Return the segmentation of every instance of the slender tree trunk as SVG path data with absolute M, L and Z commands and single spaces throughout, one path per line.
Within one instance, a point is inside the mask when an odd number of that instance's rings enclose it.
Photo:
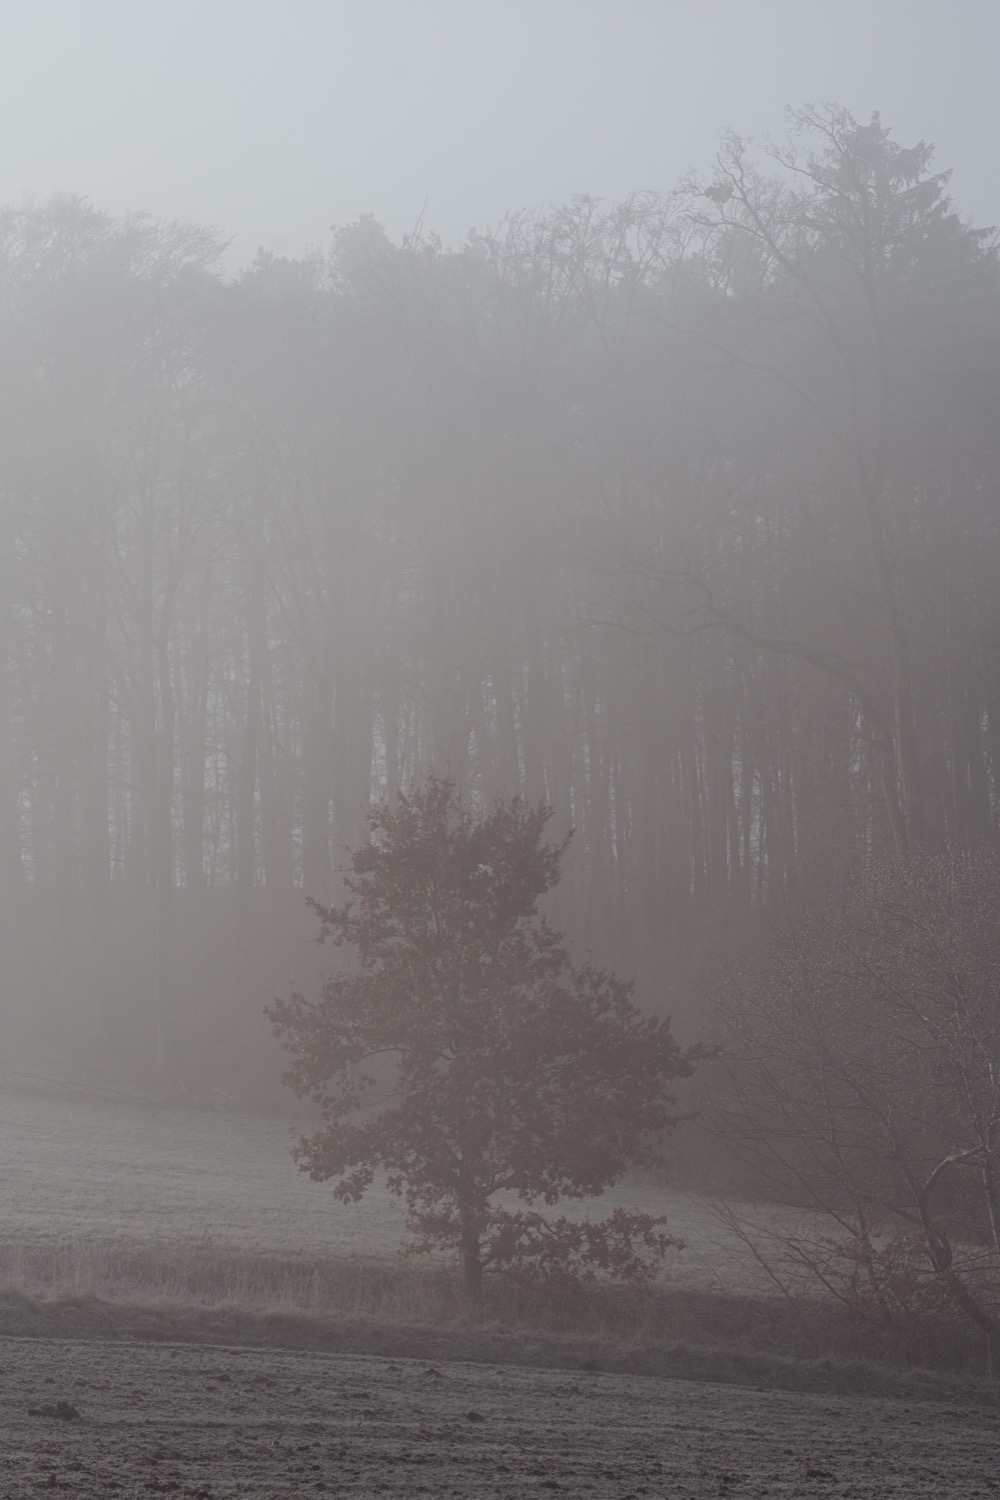
M 868 493 L 864 499 L 873 567 L 879 592 L 879 604 L 883 626 L 889 647 L 893 697 L 894 725 L 903 820 L 904 853 L 912 852 L 923 844 L 925 835 L 923 793 L 913 695 L 911 643 L 900 612 L 885 540 L 881 497 Z
M 483 1273 L 479 1232 L 471 1209 L 462 1208 L 461 1213 L 461 1249 L 463 1273 L 463 1288 L 467 1313 L 472 1321 L 481 1321 L 483 1314 Z
M 178 1015 L 175 964 L 175 890 L 172 822 L 175 742 L 175 706 L 168 647 L 169 613 L 165 605 L 156 643 L 156 655 L 160 702 L 160 724 L 155 756 L 156 777 L 154 890 L 155 895 L 156 961 L 156 1041 L 157 1065 L 160 1076 L 174 1081 L 181 1067 L 181 1035 Z

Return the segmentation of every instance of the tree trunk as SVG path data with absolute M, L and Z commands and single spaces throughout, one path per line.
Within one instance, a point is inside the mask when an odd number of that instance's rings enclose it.
M 481 1321 L 483 1313 L 483 1287 L 481 1249 L 478 1229 L 472 1221 L 471 1214 L 462 1212 L 461 1247 L 463 1271 L 463 1288 L 467 1314 L 472 1321 Z

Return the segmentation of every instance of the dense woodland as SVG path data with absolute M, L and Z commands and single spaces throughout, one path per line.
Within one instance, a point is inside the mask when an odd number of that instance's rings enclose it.
M 995 236 L 965 223 L 926 147 L 903 148 L 879 122 L 811 108 L 791 116 L 788 143 L 760 149 L 726 136 L 713 171 L 666 194 L 517 215 L 452 249 L 421 230 L 395 246 L 371 218 L 335 232 L 329 249 L 297 262 L 262 254 L 238 277 L 225 276 L 214 236 L 61 199 L 0 215 L 0 981 L 6 1033 L 197 1086 L 270 1078 L 277 1068 L 261 1005 L 320 966 L 304 895 L 327 904 L 372 803 L 436 769 L 482 798 L 517 793 L 552 804 L 557 836 L 574 828 L 553 910 L 575 948 L 637 980 L 637 999 L 691 1037 L 702 1027 L 705 987 L 777 907 L 842 887 L 871 854 L 996 847 L 1000 825 L 1000 279 Z

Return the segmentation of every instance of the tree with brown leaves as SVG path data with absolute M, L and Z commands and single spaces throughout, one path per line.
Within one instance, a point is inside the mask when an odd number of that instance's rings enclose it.
M 644 1016 L 633 1003 L 630 986 L 603 969 L 572 964 L 561 936 L 537 910 L 538 902 L 558 881 L 563 844 L 543 842 L 551 810 L 513 797 L 481 810 L 446 777 L 431 776 L 424 785 L 369 814 L 370 839 L 351 854 L 343 906 L 314 908 L 322 923 L 321 939 L 356 950 L 356 965 L 327 979 L 317 1000 L 294 992 L 268 1009 L 273 1029 L 292 1059 L 285 1078 L 298 1095 L 318 1104 L 324 1123 L 295 1147 L 296 1160 L 315 1180 L 333 1180 L 337 1199 L 359 1200 L 379 1172 L 406 1203 L 412 1251 L 452 1248 L 460 1254 L 468 1308 L 480 1313 L 486 1269 L 580 1280 L 601 1271 L 632 1284 L 649 1280 L 672 1242 L 659 1219 L 619 1210 L 601 1223 L 549 1219 L 534 1206 L 597 1196 L 631 1166 L 651 1163 L 657 1143 L 675 1122 L 668 1085 L 691 1072 L 697 1050 L 681 1052 L 666 1020 Z M 497 1198 L 523 1201 L 524 1212 L 505 1207 Z

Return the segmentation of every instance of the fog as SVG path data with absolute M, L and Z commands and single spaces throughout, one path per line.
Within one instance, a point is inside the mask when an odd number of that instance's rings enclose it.
M 248 1101 L 274 1097 L 280 1068 L 261 1007 L 323 969 L 305 896 L 329 902 L 370 805 L 436 769 L 484 800 L 517 793 L 552 804 L 557 834 L 575 830 L 552 909 L 574 947 L 636 982 L 637 999 L 691 1038 L 712 1027 L 710 998 L 727 964 L 754 950 L 777 910 L 840 890 L 872 855 L 962 851 L 996 841 L 1000 763 L 996 397 L 1000 301 L 991 217 L 1000 217 L 992 159 L 994 93 L 979 86 L 999 27 L 991 7 L 754 5 L 512 5 L 493 15 L 469 5 L 230 5 L 40 5 L 3 13 L 0 262 L 0 987 L 10 1055 Z M 785 103 L 837 98 L 785 118 Z
M 721 968 L 787 903 L 836 891 L 870 854 L 966 849 L 995 839 L 1000 755 L 996 389 L 1000 304 L 994 239 L 964 222 L 929 152 L 833 107 L 801 111 L 776 156 L 726 136 L 709 174 L 668 194 L 518 213 L 451 249 L 428 233 L 396 241 L 366 216 L 306 260 L 264 254 L 227 277 L 214 236 L 61 198 L 5 213 L 0 238 L 0 491 L 3 691 L 0 743 L 4 1016 L 13 1035 L 108 1071 L 249 1096 L 278 1086 L 261 1005 L 318 968 L 306 896 L 329 902 L 371 803 L 437 769 L 483 799 L 517 793 L 552 804 L 557 832 L 575 829 L 554 911 L 573 943 L 636 982 L 639 1001 L 696 1035 Z
M 999 13 L 992 4 L 783 0 L 423 0 L 38 3 L 0 8 L 0 1130 L 4 1137 L 0 1329 L 13 1357 L 0 1463 L 24 1487 L 262 1494 L 290 1484 L 520 1496 L 525 1486 L 612 1495 L 683 1475 L 685 1494 L 834 1481 L 881 1494 L 883 1469 L 972 1492 L 995 1458 L 969 1413 L 918 1417 L 927 1447 L 885 1457 L 886 1418 L 840 1420 L 831 1391 L 995 1404 L 1000 1367 L 1000 403 Z
M 169 7 L 123 0 L 39 0 L 0 7 L 0 203 L 62 191 L 87 196 L 100 209 L 212 225 L 233 245 L 226 264 L 234 271 L 262 247 L 294 257 L 329 241 L 329 229 L 372 211 L 395 240 L 420 218 L 450 244 L 460 243 L 471 226 L 484 230 L 509 210 L 562 204 L 581 192 L 617 203 L 638 190 L 669 191 L 688 168 L 707 169 L 721 129 L 781 135 L 784 107 L 810 100 L 835 100 L 863 119 L 880 109 L 901 140 L 933 140 L 963 209 L 983 224 L 1000 221 L 993 146 L 999 123 L 993 64 L 1000 42 L 1000 18 L 991 0 L 878 0 L 826 4 L 814 0 L 513 0 L 499 8 L 474 0 L 291 0 L 280 7 L 266 0 L 178 0 Z

